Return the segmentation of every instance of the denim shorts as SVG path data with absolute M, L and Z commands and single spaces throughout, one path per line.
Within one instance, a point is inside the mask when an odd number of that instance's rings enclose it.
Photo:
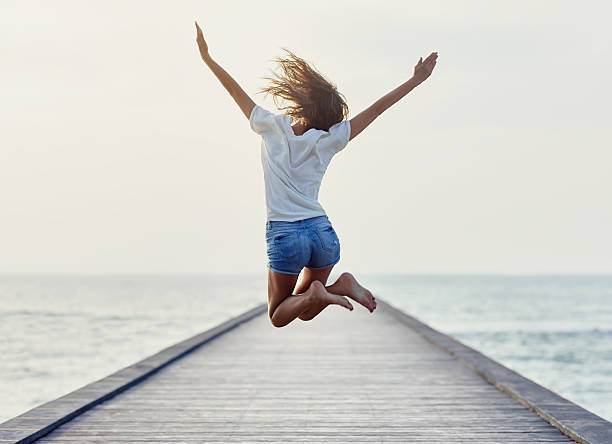
M 319 216 L 292 222 L 282 221 L 266 221 L 266 232 L 268 267 L 277 273 L 293 274 L 298 275 L 304 267 L 315 269 L 328 268 L 340 261 L 340 241 L 327 216 Z

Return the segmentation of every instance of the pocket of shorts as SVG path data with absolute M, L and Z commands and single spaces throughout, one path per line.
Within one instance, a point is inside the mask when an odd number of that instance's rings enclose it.
M 291 257 L 297 254 L 299 245 L 298 244 L 298 237 L 296 232 L 289 232 L 285 233 L 279 233 L 274 236 L 273 242 L 279 253 L 282 257 Z
M 330 251 L 334 250 L 339 247 L 339 240 L 337 235 L 331 224 L 323 227 L 316 229 L 316 233 L 321 243 L 322 248 L 325 250 Z

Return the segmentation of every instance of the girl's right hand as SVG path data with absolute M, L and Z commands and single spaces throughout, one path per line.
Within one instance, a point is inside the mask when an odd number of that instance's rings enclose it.
M 203 36 L 203 35 L 202 31 L 197 22 L 195 20 L 195 24 L 197 32 L 196 42 L 197 42 L 200 53 L 202 58 L 204 59 L 209 56 L 208 55 L 208 46 Z
M 437 52 L 433 52 L 423 61 L 422 56 L 419 61 L 415 67 L 413 77 L 417 82 L 421 83 L 428 78 L 431 74 L 435 66 L 438 55 Z

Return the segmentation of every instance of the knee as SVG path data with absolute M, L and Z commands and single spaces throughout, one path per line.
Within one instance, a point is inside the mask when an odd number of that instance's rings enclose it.
M 273 317 L 271 318 L 270 319 L 271 323 L 274 327 L 279 328 L 285 326 L 286 324 L 279 323 L 278 321 L 275 321 Z
M 271 324 L 275 327 L 279 328 L 284 326 L 288 324 L 284 323 L 283 323 L 279 321 L 279 319 L 274 316 L 273 312 L 269 312 L 269 317 Z

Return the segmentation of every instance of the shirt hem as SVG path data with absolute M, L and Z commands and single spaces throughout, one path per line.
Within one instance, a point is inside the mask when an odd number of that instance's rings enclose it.
M 294 222 L 297 221 L 307 219 L 314 217 L 322 216 L 326 216 L 328 215 L 324 212 L 320 213 L 306 214 L 304 214 L 296 216 L 271 216 L 273 217 L 268 216 L 266 222 L 274 221 Z

